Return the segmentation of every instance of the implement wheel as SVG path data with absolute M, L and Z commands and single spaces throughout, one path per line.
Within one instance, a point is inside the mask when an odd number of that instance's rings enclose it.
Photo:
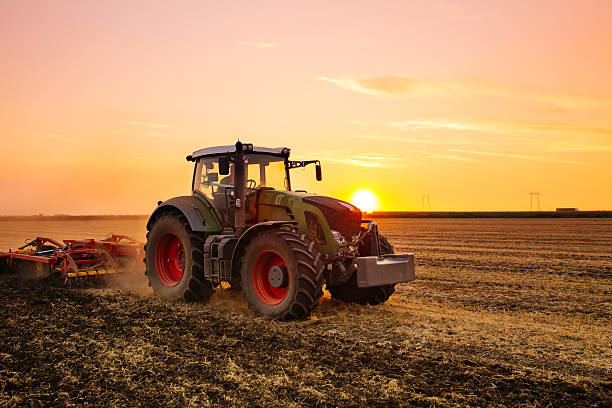
M 6 259 L 2 258 L 0 258 L 0 274 L 2 274 L 12 272 L 11 268 L 10 268 Z
M 266 315 L 279 320 L 287 320 L 300 319 L 308 316 L 317 305 L 322 295 L 323 275 L 324 265 L 318 252 L 314 247 L 314 243 L 307 240 L 304 235 L 299 235 L 289 230 L 283 229 L 260 232 L 246 246 L 241 264 L 241 282 L 244 296 L 252 310 L 259 315 Z
M 348 303 L 370 304 L 374 305 L 386 302 L 395 290 L 395 284 L 365 288 L 358 288 L 356 273 L 352 273 L 354 274 L 345 282 L 339 285 L 327 287 L 331 294 L 333 299 Z M 375 240 L 371 236 L 366 238 L 359 248 L 360 256 L 376 255 L 375 244 Z M 384 236 L 379 235 L 381 251 L 382 254 L 390 254 L 394 253 L 393 247 Z
M 147 243 L 145 247 L 145 254 L 146 274 L 149 284 L 153 289 L 156 295 L 163 298 L 175 299 L 182 298 L 188 301 L 196 301 L 207 302 L 214 291 L 209 281 L 205 280 L 203 274 L 203 240 L 201 236 L 193 232 L 184 216 L 173 213 L 167 213 L 158 217 L 153 223 L 147 235 Z

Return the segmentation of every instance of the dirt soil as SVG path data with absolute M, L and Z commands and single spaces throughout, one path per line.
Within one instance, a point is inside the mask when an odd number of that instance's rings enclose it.
M 251 315 L 239 295 L 227 290 L 216 294 L 208 306 L 156 299 L 140 287 L 65 289 L 45 278 L 23 279 L 5 273 L 0 280 L 0 406 L 425 406 L 504 406 L 527 407 L 566 406 L 612 407 L 612 220 L 380 220 L 381 229 L 398 251 L 416 253 L 418 281 L 397 286 L 397 293 L 382 306 L 352 306 L 330 300 L 328 292 L 310 320 L 280 323 Z

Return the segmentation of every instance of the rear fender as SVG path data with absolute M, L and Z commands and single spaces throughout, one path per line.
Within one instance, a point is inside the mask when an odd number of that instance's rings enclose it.
M 159 204 L 150 217 L 147 223 L 147 229 L 150 229 L 155 218 L 162 213 L 168 211 L 177 211 L 184 215 L 188 222 L 193 232 L 217 232 L 221 230 L 220 223 L 210 209 L 205 206 L 199 199 L 193 196 L 181 196 L 172 198 Z

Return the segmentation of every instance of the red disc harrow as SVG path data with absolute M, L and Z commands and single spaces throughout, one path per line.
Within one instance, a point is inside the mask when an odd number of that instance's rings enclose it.
M 96 277 L 125 272 L 140 264 L 143 252 L 143 245 L 129 236 L 113 234 L 103 240 L 88 239 L 82 240 L 64 240 L 60 242 L 50 238 L 40 237 L 30 240 L 26 240 L 26 244 L 15 251 L 0 252 L 0 266 L 17 273 L 24 265 L 39 272 L 60 273 L 66 286 L 72 286 Z

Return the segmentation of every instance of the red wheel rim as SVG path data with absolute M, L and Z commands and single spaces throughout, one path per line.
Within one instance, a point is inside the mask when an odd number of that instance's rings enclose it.
M 161 238 L 157 244 L 156 251 L 156 269 L 158 277 L 163 284 L 170 287 L 175 286 L 179 283 L 183 275 L 185 267 L 185 253 L 181 240 L 173 233 L 167 231 Z
M 286 264 L 281 256 L 275 252 L 271 251 L 263 251 L 258 257 L 253 267 L 253 271 L 252 275 L 253 279 L 253 286 L 258 297 L 265 303 L 269 305 L 275 305 L 281 303 L 286 296 L 288 291 L 288 287 L 282 288 L 273 287 L 270 282 L 268 276 L 270 269 L 276 266 L 283 268 L 286 268 Z

